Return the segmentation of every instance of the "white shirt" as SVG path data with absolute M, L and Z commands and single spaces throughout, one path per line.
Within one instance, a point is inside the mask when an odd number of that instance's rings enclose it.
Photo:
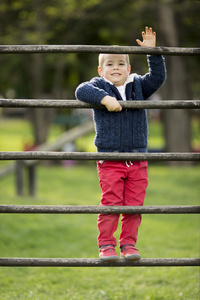
M 125 83 L 124 85 L 117 87 L 116 85 L 116 87 L 118 90 L 123 100 L 124 101 L 128 100 L 126 99 L 125 88 Z M 112 82 L 108 80 L 104 77 L 104 80 L 108 82 L 113 85 L 113 83 Z
M 123 100 L 124 101 L 128 100 L 126 98 L 125 89 L 125 85 L 123 85 L 115 88 L 119 89 L 118 90 Z

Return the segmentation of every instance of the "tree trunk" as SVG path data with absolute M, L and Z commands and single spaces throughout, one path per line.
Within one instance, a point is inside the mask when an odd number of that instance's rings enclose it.
M 42 98 L 44 94 L 44 58 L 45 60 L 44 54 L 33 54 L 30 56 L 25 56 L 26 62 L 27 75 L 29 79 L 29 85 L 30 95 L 34 98 Z M 50 108 L 46 109 L 40 108 L 30 108 L 29 111 L 30 120 L 32 124 L 35 145 L 40 145 L 46 141 L 51 123 L 55 114 L 55 109 Z M 45 31 L 43 19 L 44 17 L 43 12 L 40 7 L 40 2 L 41 1 L 37 0 L 32 1 L 33 11 L 35 11 L 36 15 L 34 26 L 34 30 L 37 35 L 37 43 L 42 44 L 44 39 L 44 35 Z
M 44 76 L 43 71 L 44 67 L 44 56 L 41 54 L 34 54 L 32 55 L 24 56 L 26 60 L 26 66 L 27 72 L 29 79 L 29 88 L 31 97 L 35 98 L 41 98 L 44 94 L 44 83 L 43 85 L 44 80 L 43 76 Z M 32 125 L 34 138 L 34 145 L 40 145 L 46 141 L 51 123 L 55 114 L 55 109 L 49 108 L 31 108 L 27 111 Z
M 176 110 L 173 109 L 169 110 L 163 110 L 163 118 L 165 131 L 166 147 L 166 152 L 187 152 L 191 151 L 191 125 L 190 114 L 188 110 Z M 189 94 L 188 81 L 185 63 L 185 57 L 177 56 L 171 56 L 167 58 L 166 57 L 167 71 L 168 78 L 162 89 L 164 95 L 163 96 L 164 99 L 181 100 L 185 99 L 185 100 L 189 99 Z M 163 41 L 167 46 L 174 47 L 178 47 L 178 34 L 177 27 L 175 23 L 176 16 L 175 11 L 172 4 L 168 2 L 159 3 L 158 7 L 159 19 L 161 34 Z

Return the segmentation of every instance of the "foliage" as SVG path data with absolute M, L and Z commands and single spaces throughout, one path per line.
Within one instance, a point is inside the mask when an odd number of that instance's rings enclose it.
M 87 1 L 79 0 L 61 0 L 57 1 L 53 0 L 46 1 L 30 0 L 23 1 L 17 0 L 7 0 L 0 4 L 0 13 L 1 23 L 0 27 L 1 39 L 1 44 L 103 44 L 136 45 L 136 40 L 146 25 L 154 26 L 158 34 L 158 46 L 161 39 L 161 31 L 157 16 L 157 1 L 152 1 L 150 6 L 147 0 L 138 1 L 106 0 L 91 0 Z M 42 94 L 47 94 L 51 97 L 53 94 L 53 90 L 58 70 L 62 69 L 60 76 L 60 81 L 57 88 L 63 91 L 59 92 L 61 97 L 74 96 L 74 90 L 78 83 L 88 79 L 96 74 L 96 55 L 76 54 L 59 55 L 50 54 L 42 56 L 43 74 L 41 78 L 43 82 Z M 31 87 L 30 68 L 35 61 L 33 55 L 28 55 L 28 59 L 14 55 L 4 55 L 0 57 L 1 67 L 0 82 L 1 92 L 5 97 L 8 89 L 14 89 L 16 93 L 16 97 L 33 97 L 34 90 Z M 197 46 L 198 36 L 198 29 L 195 20 L 198 22 L 200 7 L 199 1 L 181 1 L 181 6 L 179 1 L 167 1 L 177 12 L 177 26 L 181 26 L 179 45 L 186 47 L 193 47 Z M 198 59 L 192 59 L 190 65 L 192 77 L 190 81 L 194 82 L 199 70 Z M 145 62 L 144 57 L 139 56 L 137 59 L 133 60 L 135 71 L 141 73 L 146 69 L 146 63 L 143 71 L 141 67 L 141 62 Z M 194 83 L 192 87 L 197 87 Z
M 152 1 L 150 6 L 147 0 L 138 1 L 106 0 L 61 0 L 57 1 L 53 0 L 46 1 L 32 0 L 34 1 L 7 0 L 0 4 L 0 22 L 1 44 L 101 44 L 136 45 L 136 40 L 146 25 L 151 26 L 157 31 L 157 45 L 171 46 L 164 36 L 162 19 L 159 10 L 160 5 L 166 5 L 174 11 L 174 28 L 178 29 L 176 36 L 176 45 L 186 47 L 196 47 L 199 33 L 197 24 L 199 19 L 200 5 L 199 1 L 191 1 L 169 0 Z M 0 60 L 1 65 L 0 82 L 1 96 L 8 98 L 50 98 L 73 99 L 75 89 L 79 83 L 97 75 L 97 55 L 69 53 L 70 54 L 51 54 L 1 55 Z M 197 57 L 184 57 L 187 73 L 179 71 L 176 78 L 182 78 L 181 74 L 187 74 L 184 80 L 180 80 L 180 86 L 186 87 L 190 94 L 183 92 L 186 98 L 199 98 L 200 93 L 199 86 L 199 61 Z M 29 113 L 33 128 L 35 144 L 40 144 L 46 141 L 49 127 L 57 111 L 48 109 L 48 115 L 44 109 L 37 110 L 31 109 Z M 168 79 L 166 89 L 161 89 L 160 93 L 163 99 L 166 91 L 170 91 L 171 95 L 167 95 L 167 99 L 174 98 L 173 90 L 180 91 L 184 90 L 177 86 L 173 78 L 174 72 L 170 73 L 175 62 L 167 61 Z M 143 55 L 131 57 L 132 71 L 141 74 L 145 74 L 147 70 L 146 59 Z M 189 134 L 184 134 L 184 142 L 189 145 Z M 168 145 L 170 140 L 166 139 L 168 149 Z

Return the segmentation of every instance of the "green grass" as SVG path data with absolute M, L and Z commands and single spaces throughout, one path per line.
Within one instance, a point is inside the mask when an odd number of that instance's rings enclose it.
M 0 299 L 110 299 L 193 299 L 198 300 L 199 271 L 197 267 L 182 267 L 108 268 L 5 268 L 0 268 Z M 5 214 L 1 216 L 1 228 L 0 232 L 1 246 L 1 257 L 32 257 L 93 258 L 98 256 L 96 238 L 98 233 L 96 226 L 96 215 L 13 215 Z M 73 168 L 53 167 L 37 167 L 37 196 L 33 199 L 27 196 L 21 198 L 15 196 L 14 177 L 10 176 L 0 180 L 1 204 L 72 205 L 98 205 L 101 194 L 98 182 L 95 165 L 91 164 L 87 166 L 77 166 Z M 139 233 L 138 246 L 143 258 L 199 257 L 199 217 L 195 215 L 143 215 L 143 220 Z M 199 204 L 199 192 L 200 170 L 199 166 L 192 167 L 172 168 L 154 165 L 149 167 L 149 185 L 145 205 L 192 205 Z M 120 236 L 118 230 L 116 237 Z
M 31 126 L 29 122 L 25 120 L 17 119 L 12 119 L 0 118 L 0 130 L 1 128 L 0 137 L 1 142 L 0 145 L 0 151 L 23 151 L 24 149 L 25 144 L 32 144 L 33 142 L 33 138 Z M 55 125 L 50 127 L 49 138 L 48 136 L 48 141 L 52 141 L 57 136 L 62 133 L 61 129 L 62 128 L 56 125 Z
M 170 300 L 199 300 L 199 267 L 146 267 L 138 268 L 124 267 L 114 268 L 108 267 L 88 268 L 72 268 L 10 267 L 0 267 L 0 300 L 36 299 L 47 300 L 72 300 L 106 300 Z M 0 257 L 31 257 L 94 258 L 98 257 L 96 215 L 42 215 L 2 214 L 0 230 Z M 29 197 L 26 189 L 24 197 L 17 197 L 15 193 L 15 175 L 10 175 L 0 180 L 0 204 L 69 205 L 98 205 L 101 197 L 95 163 L 77 165 L 72 168 L 65 168 L 57 165 L 49 167 L 37 166 L 37 194 L 35 198 Z M 137 245 L 143 258 L 182 258 L 199 257 L 199 215 L 150 215 L 146 214 L 143 218 Z M 200 166 L 169 168 L 163 165 L 149 164 L 149 184 L 145 201 L 145 205 L 200 205 L 199 195 Z M 20 121 L 8 123 L 1 120 L 0 125 L 0 135 L 1 151 L 16 150 L 22 150 L 23 140 L 32 138 L 28 123 Z M 152 147 L 163 146 L 159 124 L 153 124 L 150 130 L 152 134 Z M 59 128 L 53 126 L 49 138 L 53 139 L 59 132 Z M 81 139 L 80 147 L 91 144 L 92 134 L 87 140 Z M 119 228 L 115 235 L 117 239 L 120 233 Z

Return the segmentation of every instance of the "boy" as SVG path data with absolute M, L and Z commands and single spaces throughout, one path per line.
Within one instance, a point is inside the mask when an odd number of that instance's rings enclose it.
M 143 153 L 147 152 L 148 126 L 146 110 L 142 109 L 123 110 L 118 100 L 130 101 L 139 100 L 145 100 L 150 97 L 153 93 L 159 89 L 166 79 L 166 73 L 164 60 L 162 56 L 148 56 L 149 71 L 146 75 L 142 76 L 135 74 L 130 74 L 131 68 L 128 55 L 120 54 L 100 54 L 98 72 L 101 77 L 95 77 L 91 81 L 80 84 L 76 90 L 76 98 L 82 101 L 97 105 L 104 105 L 106 109 L 94 109 L 94 118 L 96 135 L 95 142 L 98 152 L 135 152 Z M 97 161 L 97 167 L 100 185 L 102 192 L 101 205 L 122 206 L 138 206 L 143 205 L 144 200 L 148 183 L 147 165 L 147 161 Z M 119 259 L 115 250 L 116 240 L 113 235 L 118 226 L 119 215 L 109 215 L 99 214 L 98 221 L 99 237 L 98 235 L 99 257 L 106 261 L 114 261 Z M 135 246 L 137 239 L 138 231 L 141 221 L 141 214 L 136 214 L 130 215 L 122 214 L 121 223 L 121 232 L 119 240 L 119 244 L 121 251 L 121 256 L 127 260 L 138 260 L 141 258 Z M 155 47 L 156 43 L 156 35 L 151 28 L 146 27 L 144 32 L 142 32 L 143 41 L 136 40 L 141 47 Z

